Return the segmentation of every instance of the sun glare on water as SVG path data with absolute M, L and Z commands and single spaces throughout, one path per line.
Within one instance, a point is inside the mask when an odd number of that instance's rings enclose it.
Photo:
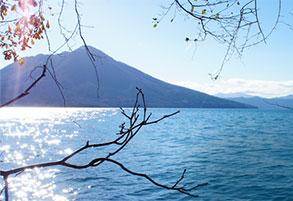
M 0 160 L 2 161 L 0 169 L 5 170 L 10 170 L 16 168 L 34 164 L 58 160 L 72 153 L 76 148 L 72 142 L 76 139 L 80 139 L 81 132 L 88 126 L 89 121 L 93 121 L 97 123 L 102 122 L 109 116 L 116 115 L 119 109 L 67 108 L 51 108 L 29 107 L 5 107 L 0 109 L 0 154 Z M 54 167 L 50 168 L 44 168 L 28 170 L 16 176 L 10 175 L 9 180 L 10 187 L 9 190 L 12 200 L 55 200 L 66 201 L 70 198 L 78 196 L 79 190 L 67 185 L 64 186 L 61 184 L 63 180 L 57 177 L 60 170 Z M 3 181 L 0 179 L 0 185 L 3 185 Z M 4 198 L 2 193 L 0 200 Z
M 1 156 L 0 160 L 4 162 L 1 165 L 1 169 L 10 169 L 46 161 L 55 160 L 48 156 L 55 152 L 54 148 L 57 147 L 58 155 L 63 156 L 72 152 L 71 148 L 60 145 L 64 139 L 69 138 L 69 139 L 78 134 L 78 131 L 74 131 L 67 134 L 67 131 L 60 130 L 60 133 L 57 128 L 59 124 L 63 124 L 63 120 L 71 116 L 73 114 L 69 111 L 64 111 L 64 108 L 2 108 L 0 111 L 0 129 L 1 139 L 0 148 Z M 9 177 L 9 182 L 10 186 L 9 191 L 14 193 L 12 197 L 18 200 L 29 200 L 37 198 L 41 200 L 54 200 L 67 201 L 68 199 L 63 195 L 56 193 L 57 186 L 54 179 L 59 170 L 54 168 L 46 168 L 42 169 L 38 169 L 28 170 L 16 177 L 13 176 Z M 0 200 L 3 199 L 3 195 L 1 195 Z

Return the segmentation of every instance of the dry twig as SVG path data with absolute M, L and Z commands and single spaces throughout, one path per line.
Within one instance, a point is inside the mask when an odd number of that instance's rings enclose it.
M 142 173 L 135 172 L 126 167 L 121 163 L 115 160 L 111 159 L 111 157 L 117 154 L 138 134 L 142 127 L 160 122 L 161 121 L 174 115 L 179 113 L 180 111 L 175 112 L 154 120 L 150 120 L 152 113 L 148 113 L 147 109 L 144 95 L 141 89 L 137 88 L 138 92 L 136 96 L 136 100 L 134 105 L 130 114 L 126 114 L 125 110 L 121 108 L 121 112 L 128 121 L 128 123 L 124 122 L 120 125 L 120 129 L 119 136 L 114 140 L 109 142 L 101 143 L 97 143 L 91 144 L 88 140 L 86 144 L 77 150 L 60 160 L 55 161 L 51 162 L 47 162 L 25 166 L 9 170 L 0 170 L 0 174 L 3 178 L 5 182 L 5 186 L 4 190 L 6 201 L 10 200 L 9 199 L 8 189 L 9 189 L 8 177 L 11 175 L 16 175 L 30 169 L 39 168 L 51 167 L 56 166 L 62 166 L 70 168 L 79 169 L 85 169 L 91 167 L 96 167 L 105 162 L 108 162 L 119 166 L 123 170 L 130 174 L 137 176 L 143 177 L 150 181 L 154 185 L 170 190 L 174 190 L 179 192 L 193 197 L 197 197 L 198 195 L 191 192 L 193 190 L 199 187 L 208 184 L 206 183 L 198 184 L 190 188 L 186 188 L 185 185 L 178 186 L 179 184 L 184 178 L 186 171 L 185 169 L 181 176 L 174 184 L 170 186 L 162 184 L 156 181 L 146 174 Z M 116 147 L 104 157 L 98 157 L 93 159 L 87 163 L 81 165 L 68 162 L 71 159 L 82 152 L 90 148 L 96 148 L 109 146 L 110 145 L 116 145 Z M 143 110 L 140 113 L 140 103 L 142 103 Z

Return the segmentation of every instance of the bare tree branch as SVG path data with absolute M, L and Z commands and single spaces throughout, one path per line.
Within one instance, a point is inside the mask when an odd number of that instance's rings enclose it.
M 51 167 L 56 166 L 62 166 L 70 168 L 79 169 L 85 169 L 91 167 L 95 167 L 105 162 L 109 162 L 117 165 L 123 170 L 130 174 L 137 176 L 143 177 L 145 178 L 155 185 L 169 190 L 174 190 L 179 192 L 193 197 L 199 196 L 190 192 L 196 188 L 208 184 L 206 183 L 198 184 L 190 188 L 185 188 L 185 185 L 179 186 L 179 184 L 184 178 L 186 170 L 184 170 L 180 178 L 174 182 L 172 186 L 163 185 L 154 180 L 149 176 L 147 174 L 135 172 L 127 168 L 121 163 L 117 161 L 110 158 L 118 153 L 137 135 L 141 128 L 145 126 L 154 124 L 159 122 L 174 115 L 179 113 L 179 111 L 169 114 L 157 119 L 150 121 L 151 114 L 152 113 L 148 114 L 144 95 L 141 89 L 137 88 L 138 92 L 136 98 L 136 100 L 131 113 L 127 115 L 124 109 L 121 108 L 121 112 L 128 120 L 128 127 L 124 121 L 120 127 L 121 129 L 119 135 L 115 140 L 108 142 L 91 144 L 88 140 L 85 145 L 75 151 L 62 159 L 57 161 L 40 163 L 16 168 L 8 170 L 0 170 L 0 174 L 5 181 L 5 196 L 7 201 L 9 196 L 8 193 L 8 177 L 13 174 L 16 175 L 30 169 L 39 168 Z M 104 157 L 100 157 L 92 159 L 87 163 L 83 164 L 75 164 L 68 161 L 73 158 L 82 152 L 90 148 L 96 148 L 103 147 L 116 144 L 117 148 L 115 148 Z M 143 102 L 142 103 L 143 110 L 141 115 L 139 114 L 140 110 L 139 102 Z
M 186 42 L 200 42 L 205 40 L 209 36 L 216 40 L 218 42 L 227 45 L 227 48 L 221 63 L 219 69 L 216 73 L 210 74 L 213 79 L 217 80 L 225 65 L 234 54 L 241 56 L 244 50 L 250 47 L 266 41 L 278 25 L 281 14 L 282 0 L 278 0 L 278 3 L 276 19 L 273 25 L 267 29 L 268 31 L 264 32 L 263 30 L 262 23 L 259 16 L 258 0 L 247 0 L 243 1 L 235 0 L 222 0 L 208 1 L 204 0 L 200 1 L 182 0 L 173 0 L 169 7 L 165 8 L 165 13 L 161 18 L 156 20 L 158 23 L 162 19 L 169 13 L 171 9 L 182 11 L 188 16 L 195 20 L 195 24 L 197 27 L 197 31 L 194 35 L 193 39 L 186 38 Z
M 82 34 L 82 30 L 81 17 L 78 8 L 78 0 L 74 0 L 75 4 L 75 12 L 76 14 L 78 27 L 79 35 L 85 47 L 86 51 L 87 54 L 91 62 L 95 72 L 97 84 L 97 97 L 99 97 L 99 90 L 100 84 L 98 72 L 97 67 L 95 61 L 95 57 L 91 52 Z
M 37 84 L 42 78 L 46 76 L 47 66 L 48 65 L 44 65 L 42 66 L 43 70 L 40 76 L 30 85 L 23 91 L 25 92 L 23 92 L 14 98 L 5 103 L 1 105 L 0 104 L 0 108 L 3 107 L 7 106 L 11 104 L 28 95 L 33 87 L 37 85 Z
M 289 110 L 293 110 L 293 108 L 288 106 L 279 104 L 277 103 L 273 103 L 268 101 L 264 99 L 262 99 L 264 102 L 270 105 L 277 106 L 277 107 Z

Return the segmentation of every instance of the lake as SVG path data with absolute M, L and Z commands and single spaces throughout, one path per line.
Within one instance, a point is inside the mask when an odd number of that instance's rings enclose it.
M 62 167 L 43 168 L 26 171 L 16 176 L 11 175 L 9 179 L 10 200 L 56 200 L 60 201 L 75 200 L 85 201 L 90 200 L 239 200 L 293 200 L 293 111 L 285 110 L 248 110 L 226 109 L 181 109 L 180 113 L 155 124 L 143 127 L 139 133 L 123 150 L 113 157 L 131 170 L 147 174 L 159 183 L 172 186 L 181 175 L 183 170 L 188 169 L 182 182 L 188 187 L 208 181 L 208 185 L 197 188 L 193 193 L 198 194 L 199 198 L 193 198 L 175 191 L 168 190 L 155 186 L 144 178 L 128 174 L 116 165 L 106 162 L 97 167 L 79 170 Z M 92 143 L 106 142 L 115 139 L 120 129 L 119 125 L 126 120 L 117 108 L 98 109 L 92 108 L 2 108 L 0 112 L 0 133 L 1 169 L 4 170 L 36 163 L 59 160 L 86 144 L 88 140 Z M 105 156 L 113 147 L 92 149 L 81 153 L 70 161 L 80 164 L 86 163 L 92 158 Z M 178 109 L 148 109 L 153 113 L 152 120 L 176 111 Z

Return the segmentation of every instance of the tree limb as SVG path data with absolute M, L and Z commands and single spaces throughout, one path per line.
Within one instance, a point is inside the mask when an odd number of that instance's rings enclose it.
M 150 121 L 151 114 L 152 113 L 148 114 L 144 95 L 141 89 L 137 88 L 138 92 L 137 91 L 135 103 L 131 110 L 131 114 L 126 114 L 125 110 L 121 108 L 122 115 L 126 116 L 128 120 L 128 124 L 126 128 L 126 122 L 123 122 L 120 127 L 120 131 L 119 135 L 115 140 L 103 143 L 99 143 L 91 144 L 87 140 L 86 144 L 72 153 L 64 157 L 63 159 L 51 162 L 47 162 L 24 166 L 13 169 L 7 170 L 0 170 L 0 174 L 5 181 L 5 196 L 7 201 L 9 196 L 8 193 L 8 182 L 7 180 L 10 175 L 16 175 L 30 169 L 39 168 L 51 167 L 56 166 L 62 166 L 70 168 L 79 169 L 85 169 L 91 167 L 95 167 L 105 162 L 109 162 L 117 165 L 123 170 L 130 174 L 137 176 L 143 177 L 145 178 L 155 185 L 169 190 L 174 190 L 192 197 L 196 197 L 199 195 L 189 192 L 196 188 L 208 184 L 206 183 L 198 184 L 190 188 L 185 188 L 185 185 L 181 186 L 178 186 L 179 184 L 184 178 L 186 170 L 184 170 L 180 178 L 171 186 L 164 185 L 159 183 L 154 180 L 149 176 L 147 174 L 135 172 L 127 168 L 121 163 L 110 158 L 115 155 L 124 149 L 127 144 L 135 137 L 144 126 L 151 125 L 159 122 L 165 119 L 175 115 L 179 113 L 179 111 L 169 114 L 157 119 Z M 88 162 L 80 165 L 74 163 L 70 163 L 69 160 L 73 158 L 80 153 L 90 148 L 95 148 L 104 147 L 110 145 L 114 145 L 118 146 L 103 157 L 100 157 L 92 159 Z M 139 102 L 142 102 L 143 106 L 142 115 L 139 114 L 140 110 Z

